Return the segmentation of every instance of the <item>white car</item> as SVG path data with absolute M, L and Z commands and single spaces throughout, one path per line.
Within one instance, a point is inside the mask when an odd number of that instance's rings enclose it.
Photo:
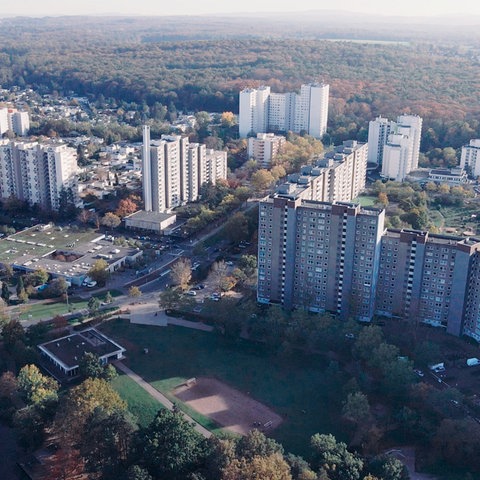
M 97 282 L 93 280 L 89 282 L 85 285 L 89 288 L 92 288 L 96 286 L 97 284 Z
M 188 290 L 190 291 L 186 292 L 186 295 L 195 296 L 197 295 L 197 292 L 194 290 Z

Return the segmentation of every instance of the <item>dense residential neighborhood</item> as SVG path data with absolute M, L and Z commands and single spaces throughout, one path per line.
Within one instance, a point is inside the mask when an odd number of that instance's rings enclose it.
M 479 40 L 476 19 L 448 18 L 436 26 L 417 18 L 410 25 L 375 15 L 359 31 L 358 13 L 315 11 L 248 15 L 196 16 L 156 14 L 151 17 L 100 16 L 100 5 L 86 17 L 71 16 L 64 4 L 50 17 L 0 16 L 0 262 L 0 446 L 2 479 L 195 480 L 454 480 L 478 478 L 480 467 L 476 453 L 480 445 L 480 219 Z

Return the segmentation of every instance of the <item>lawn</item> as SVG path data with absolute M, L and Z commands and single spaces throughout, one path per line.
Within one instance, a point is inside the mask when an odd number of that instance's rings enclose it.
M 377 200 L 378 202 L 378 197 L 374 196 L 362 195 L 358 196 L 353 202 L 354 203 L 358 203 L 363 207 L 369 207 L 376 206 Z
M 298 454 L 306 454 L 310 437 L 317 432 L 334 434 L 339 438 L 344 438 L 339 419 L 341 404 L 338 379 L 325 371 L 326 363 L 322 356 L 304 356 L 297 353 L 293 356 L 285 357 L 278 356 L 266 350 L 264 346 L 245 341 L 227 343 L 215 334 L 175 327 L 163 328 L 133 325 L 123 320 L 113 320 L 100 328 L 127 348 L 127 364 L 137 373 L 163 393 L 172 398 L 170 390 L 190 377 L 209 376 L 214 377 L 250 395 L 257 400 L 269 406 L 284 418 L 284 423 L 271 434 L 289 450 Z M 145 346 L 149 351 L 148 356 L 143 353 Z M 203 424 L 203 419 L 193 416 Z
M 112 381 L 112 386 L 127 403 L 129 411 L 137 418 L 138 423 L 142 426 L 146 426 L 151 422 L 158 411 L 164 407 L 155 399 L 134 381 L 130 379 L 126 374 L 119 373 L 119 376 Z
M 46 300 L 45 303 L 36 303 L 21 305 L 17 307 L 20 312 L 19 319 L 22 320 L 39 319 L 48 320 L 55 317 L 57 315 L 61 315 L 78 312 L 80 310 L 88 308 L 88 300 L 82 299 L 78 297 L 70 297 L 69 299 L 70 311 L 65 301 L 59 301 L 59 299 Z M 122 294 L 123 293 L 117 290 L 110 291 L 113 298 Z M 95 295 L 100 301 L 105 301 L 105 294 Z

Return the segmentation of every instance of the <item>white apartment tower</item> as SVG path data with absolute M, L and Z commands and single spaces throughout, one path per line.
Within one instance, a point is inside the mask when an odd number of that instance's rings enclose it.
M 415 115 L 400 115 L 394 123 L 383 117 L 378 117 L 369 123 L 368 146 L 369 154 L 368 159 L 369 163 L 373 163 L 382 166 L 381 175 L 386 178 L 392 179 L 398 181 L 403 181 L 410 172 L 418 168 L 418 161 L 420 150 L 420 146 L 422 123 L 422 118 Z
M 12 132 L 19 136 L 26 136 L 30 127 L 29 113 L 12 108 L 2 107 L 4 108 L 0 108 L 0 135 L 2 135 L 8 131 Z
M 248 138 L 247 154 L 249 158 L 252 158 L 257 161 L 261 168 L 270 168 L 273 160 L 281 151 L 286 141 L 285 137 L 275 135 L 272 133 L 258 133 L 256 137 L 252 137 Z
M 245 89 L 240 92 L 239 109 L 239 132 L 241 137 L 245 137 L 249 134 L 264 133 L 268 131 L 292 131 L 298 133 L 305 131 L 316 138 L 320 138 L 325 134 L 327 126 L 329 90 L 329 85 L 316 83 L 302 85 L 299 95 L 293 92 L 283 93 L 270 93 L 270 87 L 263 86 L 258 89 Z
M 380 116 L 374 120 L 369 122 L 368 139 L 368 163 L 382 165 L 383 161 L 383 150 L 389 135 L 392 123 L 387 119 Z
M 0 143 L 0 198 L 6 198 L 13 196 L 32 205 L 37 204 L 44 208 L 58 210 L 61 190 L 71 189 L 75 202 L 76 198 L 76 176 L 77 170 L 76 151 L 64 145 L 39 144 L 38 142 L 16 142 L 3 139 Z
M 240 92 L 239 111 L 239 132 L 241 137 L 246 137 L 249 133 L 266 132 L 268 127 L 268 102 L 270 94 L 270 87 L 266 86 L 262 86 L 257 89 L 245 89 Z
M 163 213 L 171 211 L 175 207 L 199 199 L 201 185 L 208 182 L 215 184 L 217 180 L 227 176 L 227 152 L 206 149 L 205 145 L 196 143 L 190 144 L 187 137 L 171 135 L 163 135 L 160 140 L 151 141 L 148 127 L 144 127 L 142 155 L 143 173 L 143 190 L 145 210 Z
M 470 175 L 474 177 L 480 176 L 480 139 L 473 139 L 469 141 L 469 145 L 463 146 L 461 155 L 460 168 L 469 170 Z

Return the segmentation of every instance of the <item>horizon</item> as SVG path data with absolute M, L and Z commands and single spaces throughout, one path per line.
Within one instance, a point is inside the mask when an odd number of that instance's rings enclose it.
M 5 17 L 90 16 L 156 16 L 165 17 L 169 16 L 244 15 L 275 13 L 279 14 L 315 12 L 326 12 L 342 14 L 359 14 L 392 17 L 419 17 L 430 18 L 454 16 L 473 16 L 480 15 L 480 4 L 471 0 L 462 0 L 455 2 L 448 0 L 426 0 L 419 2 L 412 0 L 405 0 L 400 4 L 386 4 L 380 0 L 368 0 L 360 8 L 355 0 L 339 0 L 333 9 L 330 1 L 322 0 L 298 0 L 295 4 L 270 0 L 244 0 L 241 6 L 228 2 L 222 2 L 215 0 L 203 0 L 199 3 L 192 0 L 180 0 L 174 4 L 162 5 L 153 3 L 149 0 L 138 0 L 134 3 L 127 0 L 103 0 L 99 6 L 98 0 L 84 0 L 80 5 L 58 0 L 21 0 L 13 5 L 0 5 L 0 17 Z

